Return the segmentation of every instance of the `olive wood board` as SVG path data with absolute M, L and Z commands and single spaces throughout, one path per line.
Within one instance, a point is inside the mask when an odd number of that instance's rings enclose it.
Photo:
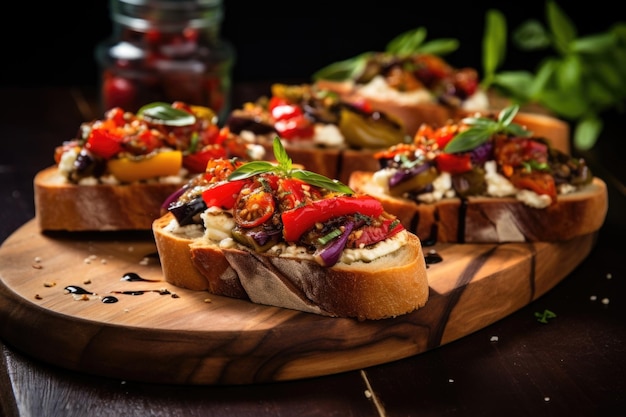
M 33 219 L 14 232 L 0 247 L 0 337 L 9 345 L 26 354 L 50 364 L 79 372 L 131 381 L 171 384 L 204 385 L 236 385 L 301 379 L 360 369 L 409 357 L 451 342 L 487 326 L 528 304 L 551 289 L 579 265 L 596 244 L 597 232 L 559 243 L 441 244 L 424 247 L 425 256 L 439 255 L 442 260 L 428 266 L 430 294 L 428 303 L 417 311 L 390 319 L 367 321 L 330 317 L 262 305 L 175 287 L 164 281 L 151 232 L 42 233 Z M 92 294 L 78 295 L 68 290 L 83 288 Z M 139 281 L 123 280 L 133 274 L 144 279 Z M 115 296 L 118 302 L 106 302 Z

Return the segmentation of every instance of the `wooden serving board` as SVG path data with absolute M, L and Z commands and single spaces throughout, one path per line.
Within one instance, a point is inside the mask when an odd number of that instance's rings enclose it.
M 298 379 L 332 374 L 376 365 L 416 355 L 468 335 L 514 312 L 548 291 L 565 277 L 589 254 L 595 243 L 596 233 L 559 243 L 443 244 L 423 248 L 427 259 L 433 251 L 443 261 L 429 264 L 430 297 L 425 307 L 415 312 L 391 319 L 372 321 L 333 318 L 257 304 L 174 287 L 163 280 L 155 245 L 150 232 L 136 234 L 119 232 L 42 234 L 33 219 L 9 237 L 0 248 L 0 337 L 8 344 L 28 355 L 61 367 L 90 374 L 135 381 L 177 384 L 244 384 Z M 84 289 L 88 294 L 75 294 L 66 290 Z M 139 277 L 140 281 L 123 280 L 129 276 Z

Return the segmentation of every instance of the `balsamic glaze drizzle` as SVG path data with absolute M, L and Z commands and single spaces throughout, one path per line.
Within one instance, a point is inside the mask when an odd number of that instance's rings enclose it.
M 161 295 L 171 295 L 172 298 L 178 298 L 178 294 L 172 293 L 166 289 L 155 289 L 151 290 L 119 290 L 111 291 L 111 294 L 115 294 L 137 296 L 152 292 Z M 126 272 L 119 281 L 134 282 L 159 282 L 160 280 L 147 279 L 134 272 Z M 97 296 L 96 293 L 89 291 L 82 287 L 74 285 L 65 286 L 65 290 L 68 294 L 77 295 Z M 100 302 L 108 304 L 119 302 L 119 299 L 112 295 L 102 296 Z

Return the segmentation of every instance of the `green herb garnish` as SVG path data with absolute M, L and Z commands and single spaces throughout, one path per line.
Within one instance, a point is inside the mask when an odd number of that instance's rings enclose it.
M 510 134 L 517 136 L 527 137 L 533 134 L 521 126 L 512 122 L 519 109 L 519 105 L 512 105 L 500 111 L 496 120 L 485 117 L 469 117 L 462 119 L 462 123 L 472 126 L 458 134 L 445 146 L 444 151 L 447 153 L 454 153 L 468 151 L 473 149 L 486 142 L 494 135 L 499 133 Z
M 322 175 L 310 171 L 299 169 L 294 169 L 291 158 L 289 157 L 278 136 L 275 136 L 273 143 L 274 156 L 279 164 L 275 164 L 268 161 L 253 161 L 245 163 L 234 171 L 228 176 L 228 180 L 238 180 L 248 178 L 265 173 L 273 172 L 284 176 L 299 179 L 311 185 L 346 194 L 355 194 L 351 188 L 337 180 L 332 180 Z
M 169 126 L 186 126 L 194 124 L 196 121 L 196 117 L 192 114 L 184 110 L 173 108 L 170 104 L 162 102 L 154 102 L 141 107 L 137 113 L 137 116 L 140 116 L 153 123 L 166 125 Z
M 312 77 L 314 81 L 321 80 L 333 80 L 337 81 L 350 80 L 354 80 L 360 77 L 365 71 L 370 61 L 376 58 L 378 54 L 401 57 L 407 57 L 416 54 L 421 54 L 444 55 L 455 51 L 459 45 L 459 41 L 451 38 L 444 38 L 425 42 L 428 30 L 424 27 L 418 27 L 418 28 L 404 32 L 391 40 L 386 46 L 384 52 L 365 52 L 351 58 L 333 63 L 315 72 Z
M 546 309 L 545 308 L 543 312 L 535 312 L 534 315 L 540 323 L 546 324 L 548 323 L 548 319 L 556 318 L 557 316 L 555 313 L 550 310 Z
M 342 234 L 342 231 L 338 228 L 333 230 L 327 234 L 323 236 L 318 238 L 317 240 L 321 245 L 325 245 L 329 242 Z

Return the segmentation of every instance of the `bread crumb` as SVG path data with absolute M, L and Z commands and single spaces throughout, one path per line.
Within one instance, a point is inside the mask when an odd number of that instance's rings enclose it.
M 55 282 L 51 282 L 47 281 L 48 282 L 44 282 L 44 287 L 53 287 L 57 284 Z
M 42 260 L 42 258 L 38 256 L 34 258 L 34 262 L 36 263 L 40 263 Z
M 612 275 L 611 273 L 607 273 L 606 278 L 607 279 L 612 279 Z
M 209 298 L 205 298 L 203 301 L 206 303 L 210 303 L 213 301 Z
M 43 266 L 39 264 L 34 264 L 31 266 L 35 269 L 43 269 Z
M 91 264 L 92 261 L 98 258 L 97 257 L 97 256 L 92 254 L 88 257 L 84 259 L 84 263 L 87 264 Z
M 365 397 L 369 399 L 370 397 L 371 399 L 372 395 L 371 391 L 367 390 L 365 390 L 364 393 Z
M 607 305 L 609 304 L 609 300 L 608 298 L 604 298 L 601 300 L 602 304 Z
M 38 294 L 36 294 L 35 297 L 35 299 L 40 300 L 44 298 L 42 297 Z
M 454 381 L 454 379 L 450 378 L 448 380 L 449 383 L 453 383 Z
M 546 396 L 545 398 L 544 396 L 544 401 L 547 402 L 551 401 L 550 400 L 550 397 Z
M 83 284 L 90 284 L 93 282 L 89 279 L 87 279 L 83 281 Z
M 495 342 L 499 341 L 499 337 L 497 336 L 491 336 L 490 340 L 491 342 Z
M 597 300 L 597 296 L 596 295 L 592 295 L 591 297 L 590 295 L 590 299 L 591 301 L 595 301 Z

